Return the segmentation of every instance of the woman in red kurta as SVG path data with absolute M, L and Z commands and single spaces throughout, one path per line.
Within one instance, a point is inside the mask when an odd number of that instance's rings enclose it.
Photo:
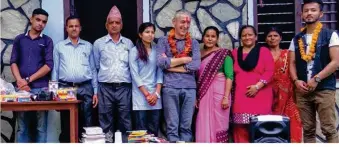
M 288 50 L 282 50 L 280 47 L 280 42 L 282 38 L 282 34 L 276 27 L 272 27 L 265 33 L 266 41 L 273 56 L 275 64 L 275 67 L 272 85 L 273 83 L 274 99 L 274 105 L 273 114 L 286 116 L 290 118 L 290 126 L 291 142 L 296 143 L 300 143 L 302 139 L 302 126 L 298 110 L 296 105 L 294 101 L 295 100 L 293 90 L 293 84 L 290 78 L 289 71 L 289 64 Z
M 239 37 L 243 45 L 237 49 L 234 49 L 232 53 L 234 58 L 235 89 L 234 103 L 232 109 L 232 117 L 234 125 L 233 135 L 235 143 L 245 143 L 249 142 L 249 130 L 250 117 L 258 115 L 264 115 L 272 113 L 273 96 L 272 88 L 272 84 L 268 84 L 271 80 L 273 75 L 274 67 L 274 63 L 273 58 L 268 48 L 264 47 L 261 47 L 256 43 L 257 39 L 257 32 L 253 26 L 246 25 L 241 28 L 239 33 Z

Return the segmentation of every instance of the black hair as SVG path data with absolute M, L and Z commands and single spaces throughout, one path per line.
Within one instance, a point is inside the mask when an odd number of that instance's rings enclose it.
M 255 27 L 251 25 L 244 25 L 240 28 L 238 36 L 240 40 L 241 39 L 241 35 L 244 29 L 249 28 L 251 28 L 253 31 L 255 35 L 256 36 L 257 36 L 257 32 Z
M 280 36 L 281 38 L 282 36 L 282 32 L 278 27 L 272 26 L 273 27 L 269 27 L 267 31 L 264 33 L 264 37 L 266 38 L 270 32 L 277 32 Z
M 267 31 L 266 29 L 266 32 L 264 33 L 265 41 L 267 37 L 270 32 L 277 32 L 282 39 L 282 32 L 278 27 L 272 26 L 273 27 L 269 27 Z M 267 46 L 269 49 L 269 46 L 267 42 L 266 41 L 265 46 Z M 280 45 L 281 41 L 280 43 L 279 41 L 279 47 Z
M 76 19 L 78 20 L 81 25 L 80 21 L 80 17 L 79 17 L 75 15 L 72 15 L 70 16 L 66 19 L 65 24 L 67 26 L 69 20 Z
M 49 15 L 45 10 L 41 8 L 38 8 L 33 11 L 32 16 L 39 15 L 45 15 L 47 18 Z
M 304 4 L 302 6 L 302 10 L 304 6 L 304 5 L 310 3 L 318 3 L 320 8 L 320 11 L 323 11 L 323 4 L 322 0 L 304 0 Z
M 139 27 L 138 33 L 138 37 L 136 43 L 136 47 L 138 51 L 138 58 L 145 62 L 146 64 L 148 61 L 148 54 L 144 44 L 142 41 L 142 38 L 140 38 L 139 34 L 141 34 L 147 29 L 145 28 L 152 27 L 153 27 L 154 31 L 156 30 L 155 27 L 155 25 L 149 22 L 144 22 L 146 23 L 142 23 Z
M 202 37 L 204 37 L 206 34 L 208 30 L 214 30 L 216 32 L 217 38 L 218 40 L 219 38 L 220 34 L 219 36 L 220 32 L 217 27 L 213 26 L 209 26 L 205 28 L 203 32 Z M 217 42 L 216 46 L 219 47 L 218 43 Z M 206 48 L 205 44 L 204 46 L 204 50 Z M 203 40 L 203 38 L 201 39 Z

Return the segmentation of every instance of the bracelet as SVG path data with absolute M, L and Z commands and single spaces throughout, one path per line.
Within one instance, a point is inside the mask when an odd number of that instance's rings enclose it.
M 258 85 L 255 85 L 256 90 L 259 90 L 260 89 Z
M 298 82 L 298 79 L 294 79 L 293 82 L 294 84 L 297 80 Z
M 260 82 L 261 82 L 265 85 L 267 85 L 268 82 L 266 80 L 260 79 L 259 83 Z
M 228 99 L 228 96 L 223 96 L 223 98 Z
M 155 94 L 159 100 L 161 97 L 159 93 L 155 92 Z

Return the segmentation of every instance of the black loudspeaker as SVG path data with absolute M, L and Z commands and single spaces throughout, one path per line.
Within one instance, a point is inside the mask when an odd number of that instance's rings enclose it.
M 250 141 L 253 143 L 290 143 L 290 121 L 288 117 L 277 115 L 259 115 L 261 116 L 256 116 L 251 118 L 250 121 Z

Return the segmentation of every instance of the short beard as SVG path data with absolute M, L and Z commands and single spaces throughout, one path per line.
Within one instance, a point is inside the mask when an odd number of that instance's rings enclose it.
M 319 19 L 318 17 L 315 21 L 308 22 L 304 21 L 307 25 L 310 25 L 315 23 L 320 20 Z
M 304 22 L 308 25 L 310 25 L 316 23 L 318 21 L 314 21 L 310 22 Z

